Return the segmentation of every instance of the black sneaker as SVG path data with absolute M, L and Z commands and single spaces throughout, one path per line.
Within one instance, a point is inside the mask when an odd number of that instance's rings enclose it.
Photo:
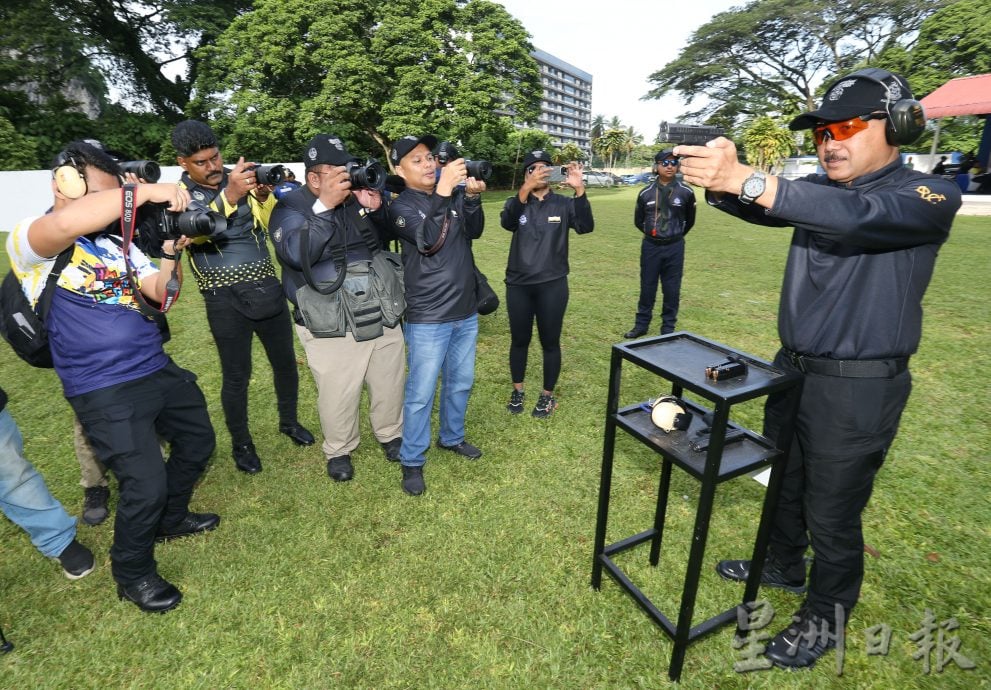
M 508 411 L 513 414 L 519 414 L 523 412 L 524 406 L 524 400 L 525 394 L 523 390 L 516 389 L 514 388 L 511 394 L 511 397 L 507 406 Z
M 480 458 L 482 455 L 482 451 L 466 440 L 454 445 L 449 446 L 443 444 L 438 440 L 437 444 L 439 448 L 453 452 L 472 460 Z
M 420 495 L 426 490 L 422 466 L 409 466 L 401 465 L 402 475 L 402 486 L 404 493 L 415 496 Z
M 400 461 L 400 454 L 402 443 L 402 437 L 398 437 L 381 444 L 387 461 L 394 462 Z
M 91 551 L 74 539 L 57 558 L 62 566 L 65 576 L 72 580 L 80 579 L 92 572 L 95 566 L 95 560 Z
M 327 470 L 328 476 L 337 482 L 342 482 L 349 481 L 353 478 L 354 470 L 350 455 L 344 455 L 328 459 Z
M 792 624 L 773 638 L 765 647 L 765 656 L 778 667 L 788 669 L 811 668 L 821 656 L 836 646 L 836 641 L 841 633 L 837 633 L 835 624 L 813 613 L 804 606 L 793 617 Z
M 783 568 L 774 558 L 767 558 L 761 573 L 761 585 L 770 587 L 779 588 L 797 594 L 804 594 L 806 590 L 804 573 L 801 579 L 787 578 Z M 745 582 L 749 578 L 751 560 L 723 560 L 716 564 L 716 572 L 725 579 L 734 581 Z
M 104 486 L 84 488 L 84 500 L 82 516 L 83 522 L 89 525 L 94 526 L 101 524 L 106 520 L 109 514 L 108 504 L 109 494 L 109 488 Z
M 532 416 L 536 418 L 546 418 L 550 416 L 558 406 L 555 398 L 551 395 L 542 393 L 539 397 L 536 405 L 532 412 Z

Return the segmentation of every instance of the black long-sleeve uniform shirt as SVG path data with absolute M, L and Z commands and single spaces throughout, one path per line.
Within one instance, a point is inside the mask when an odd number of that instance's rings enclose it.
M 407 305 L 406 320 L 412 323 L 444 323 L 467 318 L 476 312 L 474 267 L 470 241 L 480 237 L 484 229 L 484 216 L 480 198 L 468 199 L 462 190 L 457 190 L 449 197 L 407 188 L 388 205 L 391 225 L 401 242 Z M 430 256 L 425 253 L 437 244 L 446 221 L 449 225 L 446 238 L 440 250 Z
M 656 180 L 643 189 L 638 195 L 634 213 L 634 224 L 648 238 L 663 243 L 675 242 L 689 232 L 695 223 L 696 213 L 696 201 L 694 189 L 675 179 L 665 186 Z
M 537 284 L 560 278 L 569 274 L 568 246 L 569 238 L 568 229 L 572 227 L 579 235 L 593 232 L 594 222 L 589 201 L 586 194 L 572 198 L 549 191 L 542 200 L 531 194 L 524 205 L 517 195 L 507 198 L 499 220 L 503 228 L 513 233 L 507 265 L 505 283 L 511 285 Z
M 959 189 L 950 181 L 908 169 L 897 160 L 883 168 L 856 179 L 847 185 L 832 182 L 824 175 L 812 175 L 793 181 L 779 178 L 776 197 L 771 208 L 740 204 L 736 196 L 726 195 L 712 205 L 755 224 L 795 227 L 785 270 L 778 316 L 779 337 L 786 348 L 805 355 L 838 359 L 879 359 L 908 356 L 916 352 L 921 336 L 922 298 L 930 281 L 939 247 L 946 240 L 961 199 Z

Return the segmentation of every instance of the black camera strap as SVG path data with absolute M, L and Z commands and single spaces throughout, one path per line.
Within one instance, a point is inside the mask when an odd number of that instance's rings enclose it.
M 173 263 L 171 275 L 165 286 L 165 297 L 159 309 L 148 303 L 138 286 L 129 255 L 135 229 L 137 215 L 135 202 L 136 190 L 136 185 L 128 183 L 122 187 L 122 197 L 121 225 L 123 242 L 122 249 L 127 277 L 137 304 L 141 313 L 157 320 L 172 307 L 178 298 L 181 286 L 181 282 L 179 278 L 180 250 L 176 250 L 176 259 Z
M 333 284 L 324 288 L 319 287 L 312 277 L 312 267 L 308 259 L 309 255 L 309 224 L 307 221 L 301 229 L 300 240 L 300 252 L 304 260 L 301 263 L 302 272 L 308 285 L 321 294 L 330 294 L 340 288 L 346 276 L 347 268 L 347 229 L 340 233 L 341 241 L 335 242 L 331 238 L 331 256 L 337 272 L 337 277 Z M 367 217 L 367 212 L 358 202 L 352 194 L 342 204 L 347 217 L 359 231 L 365 244 L 372 256 L 382 250 L 381 244 Z

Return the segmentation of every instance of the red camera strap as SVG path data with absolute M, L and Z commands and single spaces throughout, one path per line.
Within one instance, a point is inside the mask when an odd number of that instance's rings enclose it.
M 123 242 L 122 248 L 128 280 L 140 311 L 147 316 L 156 317 L 167 312 L 174 304 L 178 298 L 181 286 L 181 282 L 179 278 L 179 259 L 174 262 L 171 274 L 165 288 L 165 298 L 158 309 L 149 303 L 141 292 L 134 274 L 129 254 L 136 225 L 137 207 L 135 203 L 136 191 L 136 184 L 127 183 L 123 185 L 122 194 L 121 226 Z

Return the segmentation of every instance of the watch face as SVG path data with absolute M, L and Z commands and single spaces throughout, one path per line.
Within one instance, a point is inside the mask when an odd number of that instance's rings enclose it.
M 765 186 L 765 181 L 763 177 L 751 176 L 746 179 L 743 186 L 743 193 L 748 197 L 755 198 L 759 196 L 763 193 Z

